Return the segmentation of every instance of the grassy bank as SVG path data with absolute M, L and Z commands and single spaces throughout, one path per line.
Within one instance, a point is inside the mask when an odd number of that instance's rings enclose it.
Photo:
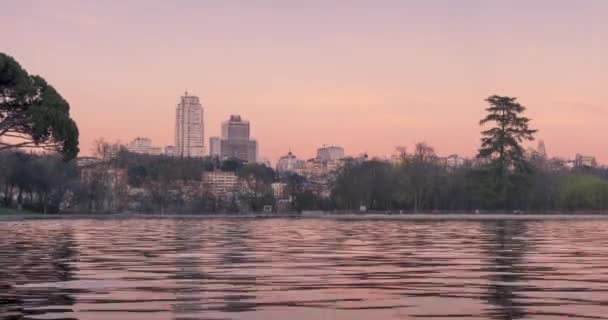
M 15 214 L 19 214 L 20 212 L 14 209 L 8 208 L 0 207 L 0 215 L 6 215 Z

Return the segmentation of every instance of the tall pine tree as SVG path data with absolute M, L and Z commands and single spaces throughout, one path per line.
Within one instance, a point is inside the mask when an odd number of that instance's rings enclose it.
M 530 168 L 525 158 L 525 153 L 522 144 L 526 141 L 532 141 L 537 130 L 531 129 L 529 125 L 530 119 L 521 115 L 527 109 L 517 102 L 517 98 L 511 97 L 494 95 L 486 99 L 489 104 L 486 117 L 480 121 L 480 125 L 493 124 L 494 126 L 482 132 L 481 147 L 478 154 L 478 158 L 483 159 L 485 164 L 486 173 L 491 186 L 497 197 L 497 205 L 503 208 L 513 205 L 512 193 L 517 190 L 521 191 L 530 172 Z

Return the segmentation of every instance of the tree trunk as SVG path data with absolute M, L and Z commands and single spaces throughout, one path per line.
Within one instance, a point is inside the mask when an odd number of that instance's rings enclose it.
M 22 211 L 23 197 L 23 190 L 20 186 L 17 201 L 17 207 L 18 211 Z

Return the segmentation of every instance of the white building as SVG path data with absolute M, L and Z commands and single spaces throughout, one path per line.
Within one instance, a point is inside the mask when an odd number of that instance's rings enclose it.
M 180 102 L 177 106 L 176 111 L 175 140 L 175 156 L 182 157 L 204 157 L 204 122 L 203 109 L 198 97 L 194 96 L 189 96 L 187 92 L 180 98 Z
M 137 137 L 126 145 L 126 147 L 129 152 L 141 154 L 158 155 L 162 155 L 162 148 L 153 146 L 151 139 L 144 137 Z
M 574 161 L 574 167 L 579 168 L 584 167 L 589 168 L 593 168 L 597 167 L 597 162 L 595 157 L 593 156 L 589 156 L 585 155 L 577 154 Z
M 282 182 L 275 182 L 271 184 L 271 185 L 273 192 L 273 196 L 277 199 L 283 199 L 287 198 L 287 184 Z
M 328 162 L 334 162 L 344 158 L 344 150 L 342 147 L 332 146 L 324 146 L 318 149 L 317 150 L 317 158 L 319 161 Z
M 208 190 L 213 194 L 217 196 L 224 196 L 230 193 L 237 191 L 239 185 L 239 181 L 238 177 L 235 172 L 229 172 L 216 170 L 214 171 L 204 172 L 202 178 L 202 184 L 203 190 Z
M 445 165 L 449 168 L 457 168 L 462 167 L 465 163 L 465 159 L 457 155 L 451 155 L 445 158 Z
M 304 168 L 305 164 L 305 160 L 300 160 L 290 151 L 288 154 L 282 157 L 277 161 L 276 170 L 278 173 L 295 172 Z
M 175 147 L 173 146 L 167 146 L 164 148 L 164 152 L 165 156 L 172 157 L 176 156 L 175 155 Z

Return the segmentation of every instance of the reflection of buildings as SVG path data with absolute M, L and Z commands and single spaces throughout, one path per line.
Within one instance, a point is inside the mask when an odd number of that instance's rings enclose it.
M 257 280 L 255 266 L 258 262 L 252 253 L 256 252 L 254 245 L 255 243 L 255 230 L 252 230 L 252 224 L 237 223 L 226 225 L 220 236 L 221 238 L 222 247 L 218 254 L 218 263 L 216 271 L 217 276 L 221 278 L 223 285 L 230 289 L 223 292 L 223 305 L 218 309 L 225 312 L 246 312 L 255 311 L 256 305 L 256 296 Z M 239 272 L 243 270 L 247 270 L 244 272 Z
M 203 239 L 200 224 L 196 223 L 194 224 L 185 220 L 175 220 L 175 246 L 174 251 L 176 255 L 175 262 L 175 273 L 172 278 L 176 281 L 177 289 L 175 292 L 175 298 L 176 302 L 171 304 L 176 319 L 192 319 L 206 311 L 204 305 L 207 278 L 203 269 L 204 263 L 201 257 L 203 250 Z
M 180 157 L 204 157 L 204 134 L 203 109 L 198 97 L 194 96 L 189 96 L 187 92 L 180 98 L 180 102 L 177 106 L 176 111 L 175 140 L 175 156 Z

